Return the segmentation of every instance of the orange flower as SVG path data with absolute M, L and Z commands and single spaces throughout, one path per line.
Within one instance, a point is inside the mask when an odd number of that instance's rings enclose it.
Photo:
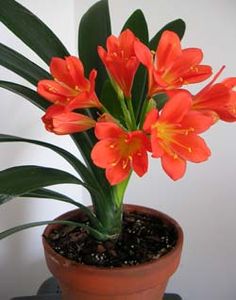
M 39 81 L 38 86 L 38 93 L 45 98 L 51 102 L 61 106 L 70 105 L 70 110 L 82 108 L 97 107 L 101 107 L 101 104 L 97 98 L 95 91 L 95 85 L 96 71 L 92 70 L 89 76 L 89 79 L 86 79 L 84 75 L 84 69 L 82 63 L 79 58 L 73 56 L 69 56 L 64 59 L 53 57 L 50 64 L 50 71 L 55 80 L 43 80 Z
M 91 128 L 95 126 L 96 122 L 92 119 L 82 114 L 77 113 L 69 111 L 62 106 L 58 105 L 52 105 L 47 109 L 46 113 L 42 118 L 43 121 L 47 130 L 56 134 L 61 135 L 69 134 L 84 131 Z
M 200 64 L 203 58 L 203 54 L 201 50 L 202 49 L 194 48 L 181 49 L 180 39 L 177 34 L 171 31 L 164 31 L 162 35 L 154 57 L 150 49 L 139 41 L 135 42 L 134 46 L 136 55 L 142 64 L 145 65 L 148 70 L 149 87 L 148 88 L 148 96 L 151 97 L 161 91 L 179 88 L 184 85 L 194 83 L 200 82 L 208 78 L 212 73 L 211 66 L 201 65 Z
M 147 171 L 148 165 L 148 161 L 147 152 L 150 148 L 149 141 L 145 134 L 141 131 L 126 132 L 115 123 L 109 122 L 97 122 L 95 128 L 95 135 L 100 140 L 94 147 L 91 154 L 92 159 L 95 165 L 106 169 L 106 177 L 111 185 L 115 185 L 123 181 L 129 176 L 131 169 L 132 169 L 140 176 L 144 175 Z
M 159 158 L 160 156 L 163 169 L 174 181 L 182 177 L 185 173 L 187 160 L 196 163 L 207 160 L 210 154 L 210 151 L 202 138 L 198 136 L 198 134 L 208 129 L 212 123 L 212 119 L 196 111 L 191 111 L 192 100 L 190 94 L 184 91 L 180 91 L 171 98 L 169 100 L 164 107 L 161 114 L 159 115 L 158 110 L 154 109 L 149 112 L 143 126 L 144 130 L 151 135 L 151 141 L 153 157 Z
M 98 48 L 98 53 L 108 72 L 112 79 L 117 83 L 120 88 L 124 93 L 126 97 L 131 97 L 131 90 L 135 74 L 139 65 L 139 62 L 135 54 L 134 49 L 134 42 L 138 40 L 132 32 L 128 29 L 123 31 L 118 38 L 112 35 L 108 37 L 106 45 L 108 50 L 106 52 L 100 45 Z
M 192 108 L 212 117 L 214 122 L 215 122 L 219 119 L 229 122 L 236 121 L 236 91 L 234 90 L 236 86 L 236 78 L 230 78 L 226 79 L 221 83 L 213 84 L 222 72 L 224 68 L 223 66 L 210 83 L 197 94 L 193 98 L 193 104 Z

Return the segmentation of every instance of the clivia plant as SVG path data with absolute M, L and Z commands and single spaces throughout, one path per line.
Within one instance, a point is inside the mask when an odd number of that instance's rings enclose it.
M 0 46 L 0 64 L 21 76 L 36 87 L 33 89 L 11 82 L 0 80 L 0 87 L 21 95 L 43 111 L 42 121 L 48 131 L 58 135 L 70 135 L 83 156 L 83 161 L 71 153 L 57 146 L 41 141 L 1 134 L 0 142 L 25 142 L 48 148 L 60 155 L 71 164 L 79 176 L 73 175 L 62 170 L 33 165 L 11 167 L 0 172 L 0 203 L 2 204 L 16 197 L 47 198 L 72 203 L 88 216 L 89 224 L 65 220 L 38 222 L 21 225 L 1 233 L 0 238 L 4 238 L 18 231 L 35 226 L 53 223 L 58 223 L 83 228 L 95 239 L 103 241 L 117 238 L 121 233 L 124 194 L 132 173 L 143 177 L 148 170 L 148 161 L 152 159 L 160 159 L 163 170 L 173 181 L 184 177 L 187 162 L 199 163 L 207 160 L 211 153 L 205 141 L 200 135 L 220 120 L 231 122 L 236 121 L 236 77 L 228 78 L 218 82 L 218 78 L 224 67 L 214 75 L 210 66 L 202 64 L 203 52 L 198 48 L 182 48 L 181 41 L 185 31 L 185 23 L 179 19 L 169 23 L 150 39 L 146 22 L 142 11 L 136 10 L 127 21 L 118 36 L 112 35 L 107 0 L 101 0 L 88 10 L 81 20 L 79 30 L 79 56 L 71 55 L 51 30 L 34 15 L 14 0 L 1 0 L 0 20 L 44 61 L 49 65 L 49 72 L 43 69 L 19 53 L 2 44 Z M 67 183 L 81 185 L 89 191 L 93 208 L 89 208 L 65 195 L 47 188 L 52 185 Z M 199 92 L 193 95 L 187 89 L 188 85 L 202 82 L 213 77 Z

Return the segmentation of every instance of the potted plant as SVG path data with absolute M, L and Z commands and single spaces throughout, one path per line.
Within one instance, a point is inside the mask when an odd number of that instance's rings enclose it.
M 0 18 L 3 23 L 43 59 L 49 65 L 50 74 L 19 53 L 4 45 L 0 45 L 0 63 L 36 86 L 35 90 L 11 82 L 1 81 L 0 86 L 21 95 L 46 112 L 41 118 L 47 130 L 58 135 L 70 135 L 83 156 L 83 162 L 71 153 L 59 147 L 45 142 L 1 134 L 0 142 L 27 142 L 51 149 L 68 161 L 79 176 L 57 169 L 35 166 L 19 166 L 0 171 L 0 204 L 4 203 L 16 197 L 33 197 L 54 199 L 74 204 L 78 209 L 67 213 L 52 221 L 38 222 L 22 225 L 0 233 L 0 239 L 19 231 L 31 227 L 48 224 L 43 234 L 43 241 L 46 259 L 49 268 L 60 284 L 64 300 L 82 299 L 87 300 L 112 299 L 162 299 L 167 282 L 178 266 L 183 242 L 183 234 L 179 225 L 172 219 L 164 214 L 148 208 L 123 204 L 124 195 L 132 172 L 142 176 L 147 172 L 150 156 L 159 159 L 166 174 L 175 181 L 184 176 L 187 161 L 198 163 L 208 159 L 210 151 L 200 134 L 206 131 L 220 119 L 229 122 L 236 121 L 236 78 L 229 78 L 219 83 L 215 83 L 224 68 L 219 71 L 208 84 L 194 96 L 186 88 L 187 84 L 203 82 L 212 75 L 212 67 L 202 64 L 203 54 L 199 48 L 182 49 L 181 42 L 185 29 L 185 23 L 179 19 L 167 24 L 149 41 L 147 26 L 143 13 L 138 9 L 132 14 L 123 27 L 119 36 L 111 35 L 108 1 L 102 0 L 91 7 L 81 20 L 79 30 L 79 57 L 71 56 L 51 30 L 29 11 L 14 0 L 6 0 L 1 5 Z M 92 206 L 86 207 L 65 195 L 47 188 L 52 185 L 64 183 L 83 185 L 91 194 Z

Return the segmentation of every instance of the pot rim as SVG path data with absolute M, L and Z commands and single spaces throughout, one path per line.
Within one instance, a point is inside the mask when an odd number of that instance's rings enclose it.
M 165 264 L 173 256 L 177 256 L 183 245 L 183 240 L 184 236 L 183 231 L 180 225 L 171 217 L 166 214 L 155 209 L 139 205 L 131 204 L 124 204 L 123 206 L 125 210 L 131 211 L 140 210 L 145 213 L 153 214 L 162 218 L 173 225 L 174 225 L 177 231 L 178 238 L 175 247 L 170 250 L 169 252 L 157 259 L 156 259 L 136 265 L 132 266 L 113 267 L 99 267 L 91 265 L 82 264 L 76 261 L 67 258 L 61 255 L 54 250 L 47 241 L 44 236 L 48 236 L 49 232 L 58 226 L 62 226 L 59 224 L 51 224 L 47 225 L 43 233 L 42 237 L 44 249 L 46 251 L 52 256 L 54 257 L 54 260 L 64 264 L 62 265 L 71 265 L 71 267 L 78 267 L 82 270 L 86 271 L 99 272 L 105 273 L 110 271 L 118 273 L 124 271 L 130 270 L 131 272 L 135 270 L 142 269 L 148 269 L 155 264 L 159 265 L 160 264 Z M 54 219 L 55 220 L 59 220 L 64 219 L 69 216 L 76 214 L 80 209 L 75 209 L 67 212 Z

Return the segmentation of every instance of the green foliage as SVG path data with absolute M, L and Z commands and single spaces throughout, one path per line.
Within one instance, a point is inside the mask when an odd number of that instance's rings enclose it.
M 52 57 L 55 56 L 61 57 L 68 56 L 69 54 L 65 47 L 51 30 L 36 16 L 19 3 L 13 0 L 0 0 L 0 21 L 6 26 L 27 45 L 40 57 L 48 64 L 49 64 Z
M 69 173 L 57 169 L 35 166 L 19 166 L 0 171 L 0 205 L 16 197 L 43 187 L 59 184 L 75 184 L 82 185 L 88 189 L 88 190 L 92 190 L 92 187 L 90 187 L 79 179 Z
M 152 99 L 155 101 L 156 107 L 159 110 L 161 110 L 164 106 L 168 99 L 168 98 L 167 94 L 163 93 L 158 93 L 160 94 L 156 94 L 155 97 L 154 95 Z
M 118 120 L 122 120 L 123 118 L 123 113 L 120 104 L 120 100 L 119 102 L 118 96 L 114 88 L 109 80 L 108 80 L 104 83 L 100 99 L 105 108 L 109 111 L 110 114 Z M 114 104 L 115 102 L 115 106 Z
M 4 81 L 0 81 L 0 87 L 1 87 L 10 91 L 21 96 L 26 99 L 39 108 L 43 110 L 46 110 L 50 105 L 51 104 L 47 101 L 36 92 L 33 90 L 27 87 L 12 82 Z
M 93 5 L 84 15 L 81 19 L 79 27 L 79 38 L 78 40 L 79 44 L 78 46 L 80 59 L 83 61 L 85 69 L 85 73 L 88 77 L 90 71 L 95 68 L 98 72 L 96 82 L 96 91 L 99 97 L 102 90 L 103 84 L 107 78 L 106 71 L 98 55 L 97 50 L 98 45 L 105 47 L 107 37 L 111 34 L 111 29 L 108 2 L 107 0 L 101 0 Z
M 140 41 L 147 45 L 149 40 L 148 31 L 148 27 L 146 22 L 145 17 L 143 13 L 140 9 L 135 10 L 132 14 L 128 19 L 122 29 L 122 31 L 129 29 L 140 39 Z
M 70 221 L 55 220 L 57 221 L 48 221 L 34 222 L 17 226 L 7 230 L 0 233 L 0 240 L 9 236 L 20 231 L 30 228 L 44 225 L 51 224 L 57 224 L 66 225 L 74 228 L 79 227 L 83 228 L 89 232 L 91 236 L 92 236 L 96 239 L 101 240 L 106 240 L 110 237 L 105 234 L 103 234 L 95 229 L 89 226 L 82 223 Z
M 94 187 L 95 190 L 97 183 L 96 179 L 93 178 L 91 173 L 90 172 L 82 162 L 75 156 L 69 152 L 57 146 L 44 142 L 36 140 L 28 139 L 23 138 L 9 135 L 0 134 L 0 143 L 3 142 L 24 142 L 33 144 L 41 146 L 49 149 L 52 150 L 65 159 L 75 170 L 87 184 Z
M 35 64 L 19 53 L 15 51 L 0 43 L 0 65 L 4 66 L 5 67 L 19 75 L 26 80 L 34 85 L 37 85 L 38 81 L 42 79 L 51 79 L 51 75 L 47 72 Z
M 132 89 L 132 101 L 135 117 L 137 121 L 137 123 L 139 123 L 139 119 L 143 102 L 144 102 L 146 93 L 146 82 L 147 72 L 145 68 L 144 68 L 141 64 L 135 76 L 134 83 Z M 144 16 L 142 11 L 138 9 L 129 17 L 124 26 L 122 30 L 123 31 L 128 28 L 145 44 L 148 45 L 149 37 L 148 31 L 148 27 Z
M 151 40 L 149 44 L 149 48 L 152 50 L 156 50 L 158 44 L 162 34 L 165 30 L 173 31 L 174 32 L 178 35 L 181 40 L 184 35 L 186 26 L 184 21 L 181 19 L 177 19 L 173 21 L 164 26 Z

